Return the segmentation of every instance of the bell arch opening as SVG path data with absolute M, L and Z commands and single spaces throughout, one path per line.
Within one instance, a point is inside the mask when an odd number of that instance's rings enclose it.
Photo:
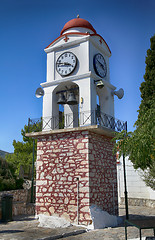
M 66 128 L 71 128 L 78 127 L 79 125 L 79 89 L 78 85 L 72 82 L 67 82 L 59 84 L 54 90 L 53 93 L 53 99 L 55 99 L 55 101 L 53 101 L 53 104 L 57 106 L 51 106 L 53 107 L 51 108 L 56 107 L 57 111 L 57 128 L 61 129 Z

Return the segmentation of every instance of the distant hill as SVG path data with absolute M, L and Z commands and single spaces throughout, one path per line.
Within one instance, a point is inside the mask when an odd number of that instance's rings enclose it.
M 0 157 L 5 158 L 6 153 L 7 154 L 11 154 L 8 152 L 0 150 Z

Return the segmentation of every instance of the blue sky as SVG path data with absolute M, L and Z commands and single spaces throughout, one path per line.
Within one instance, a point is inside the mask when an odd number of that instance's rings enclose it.
M 42 99 L 35 98 L 35 90 L 39 87 L 41 83 L 46 81 L 46 54 L 43 49 L 51 42 L 60 35 L 61 30 L 66 22 L 74 18 L 79 14 L 81 18 L 88 20 L 96 30 L 105 40 L 111 49 L 112 55 L 110 59 L 110 71 L 111 83 L 118 89 L 122 87 L 125 92 L 124 99 L 120 100 L 115 97 L 115 117 L 128 122 L 128 131 L 133 130 L 133 125 L 137 118 L 137 111 L 141 101 L 139 88 L 145 72 L 145 62 L 146 52 L 150 45 L 150 37 L 154 35 L 155 31 L 155 0 L 111 0 L 107 1 L 103 0 L 77 0 L 79 1 L 70 0 L 66 1 L 62 0 L 57 1 L 47 0 L 0 0 L 0 96 L 0 108 L 1 112 L 0 123 L 0 149 L 9 152 L 13 152 L 13 148 L 12 144 L 13 140 L 22 141 L 21 130 L 28 121 L 28 118 L 37 118 L 41 116 L 42 112 Z

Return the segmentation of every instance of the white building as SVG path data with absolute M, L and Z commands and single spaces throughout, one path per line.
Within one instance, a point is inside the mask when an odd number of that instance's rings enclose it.
M 149 187 L 147 187 L 145 183 L 142 179 L 142 172 L 139 170 L 135 170 L 132 163 L 129 159 L 129 157 L 125 157 L 126 171 L 127 190 L 128 194 L 128 201 L 129 205 L 142 206 L 155 207 L 155 191 L 154 191 Z M 124 203 L 124 179 L 123 162 L 123 158 L 121 157 L 118 162 L 117 167 L 118 188 L 118 191 L 119 203 Z

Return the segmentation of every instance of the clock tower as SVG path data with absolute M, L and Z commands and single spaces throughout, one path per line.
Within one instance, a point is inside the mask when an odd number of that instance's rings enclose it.
M 111 52 L 103 37 L 99 35 L 93 27 L 87 20 L 78 17 L 66 23 L 61 31 L 60 36 L 57 38 L 44 49 L 47 54 L 47 77 L 46 82 L 41 83 L 42 88 L 41 95 L 43 95 L 42 131 L 30 133 L 27 135 L 38 139 L 37 148 L 36 181 L 36 214 L 42 214 L 58 216 L 65 218 L 72 222 L 77 222 L 81 224 L 88 224 L 92 221 L 91 210 L 91 206 L 95 205 L 106 211 L 110 214 L 117 215 L 118 211 L 117 188 L 117 177 L 115 157 L 112 152 L 113 148 L 113 144 L 111 140 L 113 137 L 113 132 L 124 129 L 124 123 L 114 118 L 114 93 L 121 99 L 123 90 L 115 91 L 115 87 L 110 82 L 109 60 Z
M 69 20 L 64 26 L 59 37 L 52 42 L 45 50 L 47 54 L 47 82 L 40 84 L 44 88 L 43 107 L 43 118 L 47 120 L 47 122 L 53 117 L 49 124 L 45 123 L 46 127 L 43 130 L 47 130 L 51 128 L 50 124 L 55 124 L 58 125 L 56 119 L 59 114 L 59 106 L 57 103 L 59 98 L 65 97 L 66 101 L 69 96 L 75 97 L 78 104 L 72 105 L 64 104 L 65 127 L 77 127 L 79 123 L 82 126 L 95 123 L 95 111 L 97 107 L 97 98 L 101 112 L 114 116 L 114 96 L 110 93 L 116 89 L 110 82 L 109 61 L 109 57 L 111 56 L 111 52 L 105 40 L 100 36 L 89 22 L 80 18 Z M 99 84 L 105 86 L 102 88 L 96 86 Z M 80 121 L 75 119 L 80 115 Z M 70 119 L 67 119 L 67 115 L 70 115 Z M 89 120 L 85 121 L 88 118 L 89 116 Z

